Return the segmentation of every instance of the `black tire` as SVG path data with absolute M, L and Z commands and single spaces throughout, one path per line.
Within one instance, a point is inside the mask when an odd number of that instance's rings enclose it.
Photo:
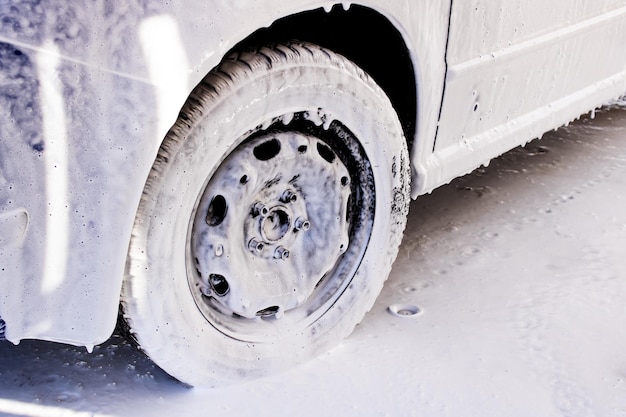
M 216 385 L 273 372 L 309 359 L 341 342 L 370 309 L 389 273 L 400 244 L 408 210 L 410 174 L 406 144 L 398 118 L 386 95 L 368 76 L 348 60 L 316 45 L 292 43 L 229 56 L 194 90 L 163 143 L 147 181 L 135 221 L 122 296 L 123 315 L 142 349 L 169 374 L 191 385 Z

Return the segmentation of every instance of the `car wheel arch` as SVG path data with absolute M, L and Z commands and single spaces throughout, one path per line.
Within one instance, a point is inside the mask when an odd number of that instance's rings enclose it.
M 364 70 L 386 93 L 397 113 L 404 131 L 408 149 L 412 148 L 417 125 L 418 81 L 419 70 L 414 52 L 402 27 L 380 12 L 366 6 L 352 5 L 347 9 L 337 3 L 330 10 L 322 8 L 292 14 L 277 19 L 269 26 L 255 31 L 234 45 L 226 55 L 232 52 L 258 48 L 263 45 L 287 42 L 295 39 L 315 44 L 342 55 Z M 370 29 L 376 27 L 376 32 Z

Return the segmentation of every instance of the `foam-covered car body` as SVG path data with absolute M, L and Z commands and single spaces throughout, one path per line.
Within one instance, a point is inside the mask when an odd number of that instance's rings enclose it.
M 279 1 L 221 0 L 173 2 L 145 1 L 109 1 L 13 0 L 0 3 L 0 319 L 5 325 L 4 336 L 11 341 L 33 338 L 90 346 L 108 339 L 115 325 L 129 241 L 140 197 L 159 147 L 190 92 L 229 50 L 259 41 L 272 42 L 295 38 L 316 43 L 342 54 L 369 73 L 390 98 L 399 115 L 410 148 L 413 198 L 487 163 L 492 158 L 609 101 L 626 91 L 626 6 L 622 0 L 557 0 L 548 2 L 537 0 L 460 1 L 444 0 L 367 0 L 335 4 L 316 0 Z

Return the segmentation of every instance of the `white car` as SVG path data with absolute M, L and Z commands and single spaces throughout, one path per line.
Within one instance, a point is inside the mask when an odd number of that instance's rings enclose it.
M 163 370 L 191 385 L 216 385 L 278 371 L 326 351 L 348 335 L 372 305 L 390 271 L 402 237 L 410 199 L 430 191 L 626 92 L 626 3 L 622 0 L 467 0 L 366 0 L 336 4 L 319 0 L 251 0 L 127 1 L 7 0 L 0 3 L 0 336 L 14 343 L 34 338 L 92 347 L 110 337 L 119 314 L 138 344 Z

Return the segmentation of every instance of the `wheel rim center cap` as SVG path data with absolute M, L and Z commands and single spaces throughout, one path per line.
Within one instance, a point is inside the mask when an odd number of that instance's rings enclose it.
M 273 243 L 282 240 L 292 228 L 290 213 L 286 207 L 278 206 L 271 209 L 267 215 L 262 217 L 259 222 L 259 228 L 262 236 L 265 241 Z

